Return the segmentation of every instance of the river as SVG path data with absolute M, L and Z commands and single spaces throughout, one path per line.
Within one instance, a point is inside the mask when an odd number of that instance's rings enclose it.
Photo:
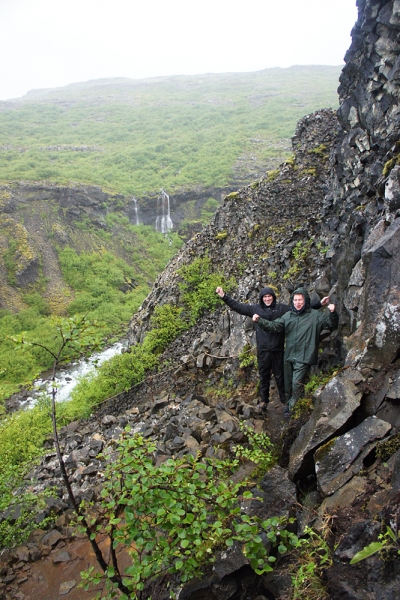
M 55 400 L 63 402 L 69 400 L 73 389 L 81 378 L 92 373 L 103 363 L 117 354 L 120 354 L 124 348 L 128 345 L 128 340 L 121 340 L 102 351 L 94 354 L 87 358 L 83 358 L 64 367 L 57 370 L 56 375 L 57 395 Z M 44 392 L 51 394 L 52 388 L 52 381 L 48 379 L 43 379 L 39 378 L 33 382 L 33 390 L 30 395 L 20 402 L 20 406 L 26 408 L 30 408 L 35 405 L 38 396 Z

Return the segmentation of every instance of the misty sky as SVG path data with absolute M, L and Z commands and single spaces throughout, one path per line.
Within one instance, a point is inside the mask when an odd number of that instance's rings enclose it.
M 65 86 L 70 83 L 106 77 L 120 77 L 141 78 L 167 75 L 251 71 L 277 66 L 286 67 L 296 64 L 319 64 L 340 65 L 351 40 L 350 33 L 357 16 L 355 0 L 84 0 L 0 0 L 0 100 L 19 97 L 31 89 Z

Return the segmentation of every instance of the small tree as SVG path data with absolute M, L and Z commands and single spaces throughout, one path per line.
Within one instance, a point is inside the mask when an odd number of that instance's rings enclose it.
M 98 562 L 103 571 L 107 571 L 108 565 L 92 533 L 91 528 L 74 495 L 61 453 L 57 425 L 56 397 L 57 393 L 56 374 L 57 368 L 63 363 L 68 363 L 80 357 L 90 354 L 101 346 L 98 323 L 88 322 L 84 316 L 75 316 L 70 318 L 59 318 L 54 321 L 56 332 L 56 351 L 36 341 L 30 341 L 26 339 L 26 333 L 10 338 L 20 347 L 27 345 L 39 348 L 49 353 L 53 359 L 51 379 L 52 383 L 51 400 L 51 413 L 54 442 L 62 476 L 68 495 L 71 504 L 89 539 Z M 123 593 L 127 591 L 117 570 L 112 580 Z
M 81 574 L 87 582 L 85 588 L 89 589 L 91 583 L 98 585 L 105 576 L 108 587 L 107 599 L 113 597 L 118 586 L 113 579 L 118 571 L 116 552 L 124 547 L 130 557 L 130 564 L 125 570 L 122 582 L 129 591 L 119 600 L 136 599 L 143 600 L 149 596 L 143 594 L 148 581 L 167 574 L 177 575 L 180 583 L 199 575 L 205 564 L 214 560 L 215 552 L 239 542 L 252 567 L 259 574 L 272 570 L 271 565 L 277 558 L 268 555 L 265 538 L 282 554 L 297 543 L 297 537 L 285 529 L 286 517 L 263 520 L 255 516 L 248 516 L 242 509 L 242 503 L 252 498 L 251 492 L 244 490 L 255 482 L 233 482 L 229 477 L 238 465 L 238 460 L 222 460 L 189 455 L 167 460 L 159 465 L 153 464 L 156 445 L 139 435 L 130 436 L 128 427 L 111 455 L 102 455 L 109 462 L 105 470 L 105 480 L 101 494 L 102 499 L 91 519 L 92 535 L 107 533 L 109 537 L 112 563 L 104 573 L 95 573 L 93 568 Z

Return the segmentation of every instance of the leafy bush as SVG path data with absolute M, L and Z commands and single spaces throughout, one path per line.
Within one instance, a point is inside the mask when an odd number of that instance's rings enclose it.
M 211 261 L 207 255 L 195 258 L 189 265 L 184 266 L 179 269 L 178 273 L 184 280 L 178 285 L 182 293 L 183 301 L 189 311 L 189 324 L 193 325 L 200 316 L 205 312 L 209 310 L 215 309 L 219 302 L 219 297 L 215 292 L 216 287 L 223 286 L 228 294 L 236 286 L 236 282 L 233 277 L 228 280 L 219 272 L 213 272 Z
M 240 503 L 253 496 L 249 491 L 240 494 L 240 489 L 245 489 L 247 482 L 234 483 L 229 476 L 237 466 L 237 461 L 225 461 L 189 455 L 176 459 L 170 458 L 156 467 L 152 458 L 157 446 L 138 435 L 129 437 L 128 429 L 120 441 L 118 452 L 111 457 L 105 456 L 109 461 L 105 474 L 100 515 L 92 518 L 93 537 L 107 533 L 110 538 L 110 549 L 114 558 L 122 547 L 129 548 L 130 564 L 125 570 L 123 581 L 132 599 L 141 598 L 146 582 L 167 572 L 178 575 L 181 582 L 185 582 L 200 572 L 206 563 L 213 561 L 216 549 L 232 546 L 236 541 L 243 545 L 243 550 L 256 572 L 261 574 L 272 570 L 271 564 L 277 559 L 268 553 L 263 542 L 263 534 L 280 553 L 284 553 L 298 542 L 297 537 L 284 529 L 287 521 L 284 517 L 262 520 L 242 513 Z M 109 566 L 105 575 L 90 570 L 84 574 L 88 589 L 91 583 L 97 584 L 103 579 L 108 580 L 111 598 L 113 586 L 109 579 L 115 575 L 115 564 L 112 560 L 113 567 Z

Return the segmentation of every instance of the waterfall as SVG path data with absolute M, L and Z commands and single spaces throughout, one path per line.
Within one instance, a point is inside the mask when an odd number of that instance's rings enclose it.
M 156 217 L 155 227 L 156 231 L 165 234 L 173 228 L 173 223 L 170 216 L 170 202 L 168 194 L 163 190 L 161 188 L 161 194 L 158 199 L 157 206 L 157 211 L 162 212 Z
M 140 225 L 139 214 L 139 212 L 137 200 L 134 196 L 133 199 L 134 205 L 135 221 L 135 225 Z

